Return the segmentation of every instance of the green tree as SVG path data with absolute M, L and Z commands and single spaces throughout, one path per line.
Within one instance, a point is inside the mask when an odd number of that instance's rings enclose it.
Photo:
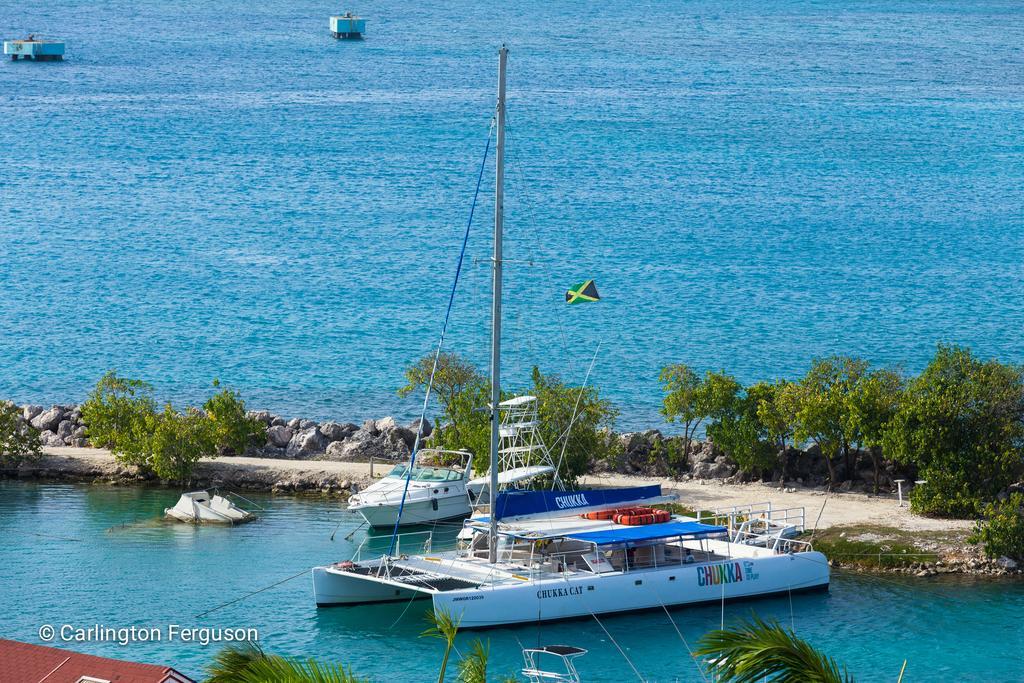
M 266 440 L 267 426 L 262 421 L 247 415 L 245 403 L 237 392 L 224 388 L 204 403 L 203 410 L 211 424 L 212 436 L 218 453 L 222 455 L 243 455 L 250 447 L 262 445 Z M 219 382 L 214 379 L 214 387 L 219 388 Z
M 1022 451 L 1024 447 L 1024 369 L 993 360 L 981 361 L 966 348 L 939 345 L 934 357 L 922 373 L 909 382 L 898 409 L 882 435 L 885 455 L 899 462 L 917 466 L 919 475 L 928 482 L 914 488 L 911 494 L 911 506 L 918 512 L 943 516 L 971 516 L 977 514 L 985 501 L 991 501 L 1022 474 Z
M 20 407 L 9 401 L 0 401 L 0 466 L 7 467 L 16 467 L 22 463 L 38 459 L 42 455 L 39 431 L 22 418 Z
M 480 444 L 473 441 L 478 438 L 480 424 L 489 420 L 485 410 L 481 412 L 480 407 L 488 405 L 489 385 L 486 377 L 470 362 L 454 353 L 447 352 L 439 355 L 432 390 L 444 415 L 446 448 L 474 449 L 474 453 L 479 452 Z M 434 354 L 428 354 L 405 370 L 406 384 L 398 390 L 398 396 L 403 397 L 426 390 L 434 363 Z
M 849 409 L 846 417 L 850 421 L 848 432 L 853 435 L 859 435 L 863 446 L 867 447 L 873 465 L 873 491 L 877 494 L 879 490 L 882 461 L 882 447 L 885 431 L 899 409 L 905 384 L 903 377 L 896 370 L 876 369 L 866 374 L 853 387 L 849 397 Z
M 839 356 L 816 360 L 806 375 L 798 382 L 785 385 L 778 398 L 781 411 L 791 417 L 794 430 L 794 440 L 799 443 L 811 441 L 818 445 L 828 468 L 830 485 L 838 484 L 835 461 L 840 455 L 844 459 L 846 475 L 852 478 L 854 467 L 853 456 L 854 446 L 860 443 L 862 438 L 858 422 L 851 418 L 851 397 L 868 371 L 868 363 L 864 360 Z
M 119 459 L 129 464 L 144 464 L 147 454 L 145 445 L 148 438 L 149 428 L 156 413 L 156 404 L 152 394 L 152 386 L 144 381 L 119 377 L 115 371 L 109 371 L 98 382 L 82 406 L 82 416 L 87 429 L 87 434 L 93 446 L 110 448 Z
M 768 439 L 774 443 L 777 450 L 782 451 L 786 449 L 794 435 L 793 416 L 789 414 L 780 398 L 785 392 L 790 391 L 791 382 L 787 380 L 780 380 L 773 384 L 763 383 L 754 384 L 747 392 L 757 397 L 757 412 L 760 423 L 764 426 Z
M 605 437 L 607 430 L 611 429 L 618 414 L 611 402 L 600 397 L 599 391 L 594 387 L 580 387 L 568 385 L 555 375 L 545 375 L 535 366 L 532 371 L 533 393 L 538 399 L 539 430 L 544 443 L 549 447 L 562 482 L 569 486 L 574 485 L 578 477 L 588 470 L 593 459 L 602 459 L 607 457 L 609 449 Z
M 734 409 L 736 397 L 742 387 L 733 377 L 723 372 L 717 373 L 707 372 L 702 379 L 689 366 L 680 363 L 667 366 L 662 369 L 659 377 L 665 394 L 661 411 L 668 422 L 681 424 L 683 428 L 683 459 L 688 463 L 692 442 L 698 429 L 708 418 L 726 419 Z
M 768 680 L 784 683 L 852 683 L 852 677 L 832 659 L 776 622 L 766 622 L 755 616 L 741 623 L 734 629 L 711 631 L 701 638 L 695 656 L 706 658 L 707 669 L 714 679 L 723 683 L 759 683 Z
M 973 543 L 982 543 L 985 555 L 991 558 L 1008 557 L 1019 562 L 1024 561 L 1024 494 L 1015 491 L 1005 499 L 987 505 L 983 512 L 983 519 L 978 522 L 975 530 L 968 540 Z
M 592 458 L 602 457 L 608 449 L 605 443 L 604 431 L 613 425 L 617 412 L 610 402 L 600 397 L 598 390 L 592 387 L 583 388 L 567 385 L 554 375 L 543 375 L 536 366 L 533 370 L 531 391 L 538 399 L 539 432 L 557 464 L 564 450 L 558 474 L 564 483 L 571 484 L 588 469 Z M 442 412 L 431 443 L 441 448 L 466 450 L 474 455 L 474 471 L 481 472 L 489 471 L 490 431 L 490 388 L 486 379 L 472 365 L 454 354 L 442 354 L 434 381 L 435 390 Z M 433 360 L 431 356 L 422 359 L 406 371 L 407 385 L 399 391 L 404 395 L 425 389 Z M 506 392 L 502 393 L 502 400 L 512 397 Z
M 716 444 L 732 457 L 742 471 L 748 473 L 759 473 L 772 467 L 775 461 L 776 445 L 770 428 L 762 421 L 761 403 L 772 400 L 774 395 L 774 385 L 759 383 L 752 385 L 744 390 L 734 381 L 733 393 L 728 399 L 723 392 L 720 406 L 707 428 L 707 433 Z

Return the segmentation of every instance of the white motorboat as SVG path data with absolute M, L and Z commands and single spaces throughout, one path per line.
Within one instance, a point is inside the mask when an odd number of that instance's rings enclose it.
M 774 510 L 770 508 L 733 514 L 714 512 L 695 517 L 652 515 L 636 505 L 663 502 L 659 486 L 571 492 L 531 491 L 500 493 L 497 501 L 498 544 L 490 544 L 490 519 L 466 520 L 473 537 L 464 549 L 437 553 L 405 554 L 409 548 L 430 548 L 431 536 L 400 535 L 397 554 L 364 561 L 359 558 L 313 569 L 314 596 L 318 606 L 355 605 L 387 601 L 430 600 L 433 609 L 450 611 L 464 629 L 564 619 L 827 589 L 831 577 L 827 559 L 807 542 L 787 537 L 787 529 L 802 528 L 803 509 Z M 492 546 L 497 552 L 494 561 L 489 558 Z
M 206 490 L 183 493 L 174 507 L 165 509 L 165 516 L 180 521 L 190 523 L 213 523 L 234 524 L 243 523 L 255 519 L 253 514 L 238 507 L 231 501 L 220 495 L 211 496 Z
M 396 465 L 385 477 L 349 499 L 348 510 L 360 514 L 371 527 L 394 527 L 400 515 L 400 525 L 419 525 L 468 516 L 472 510 L 467 489 L 467 479 L 470 471 L 472 455 L 464 451 L 422 450 L 417 455 L 418 463 L 410 469 L 409 463 Z

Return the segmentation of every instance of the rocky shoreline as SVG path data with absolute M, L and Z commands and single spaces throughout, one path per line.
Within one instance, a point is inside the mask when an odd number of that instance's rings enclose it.
M 319 460 L 339 462 L 400 461 L 409 457 L 416 437 L 418 420 L 402 426 L 392 417 L 366 421 L 359 425 L 349 422 L 326 421 L 320 422 L 300 417 L 286 418 L 264 410 L 247 412 L 267 427 L 267 442 L 246 452 L 246 457 L 297 460 Z M 640 432 L 606 433 L 610 456 L 591 462 L 591 472 L 661 477 L 679 481 L 698 480 L 722 480 L 732 483 L 754 481 L 754 477 L 740 472 L 735 462 L 710 441 L 693 441 L 687 450 L 681 436 L 664 435 L 660 430 L 653 429 Z M 40 431 L 41 443 L 47 447 L 88 447 L 89 443 L 80 405 L 54 405 L 47 409 L 39 405 L 20 405 L 23 419 Z M 805 449 L 789 448 L 782 453 L 777 466 L 756 479 L 784 486 L 824 487 L 829 471 L 816 446 Z M 839 478 L 838 491 L 874 491 L 874 474 L 870 452 L 857 452 L 850 463 L 836 462 L 835 468 Z M 914 480 L 915 471 L 895 471 L 891 466 L 879 475 L 879 492 L 895 492 L 895 479 Z M 428 446 L 433 426 L 426 420 L 423 430 L 424 443 Z

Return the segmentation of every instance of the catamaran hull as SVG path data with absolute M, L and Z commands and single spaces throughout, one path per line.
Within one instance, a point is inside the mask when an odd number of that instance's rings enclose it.
M 402 512 L 401 526 L 422 525 L 439 521 L 469 516 L 472 511 L 467 495 L 433 499 L 438 503 L 435 510 L 432 500 L 407 501 Z M 349 510 L 359 513 L 369 526 L 376 528 L 393 528 L 398 515 L 398 507 L 394 505 L 369 505 L 365 506 L 350 507 Z
M 575 618 L 670 607 L 759 598 L 774 595 L 827 589 L 829 584 L 829 567 L 825 556 L 816 551 L 797 554 L 747 560 L 741 558 L 707 565 L 687 565 L 665 570 L 535 581 L 516 585 L 500 585 L 493 588 L 441 592 L 433 594 L 433 608 L 447 610 L 459 619 L 461 628 L 477 628 Z
M 312 571 L 314 597 L 317 607 L 321 607 L 366 604 L 409 600 L 415 598 L 429 598 L 429 594 L 421 593 L 396 586 L 391 584 L 365 580 L 349 572 L 339 571 L 331 567 L 314 567 Z

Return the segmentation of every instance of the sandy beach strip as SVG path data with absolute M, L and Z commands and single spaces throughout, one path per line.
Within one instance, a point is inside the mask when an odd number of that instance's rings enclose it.
M 838 493 L 803 487 L 781 489 L 776 485 L 760 483 L 727 484 L 717 480 L 696 480 L 680 481 L 613 474 L 601 474 L 582 477 L 580 485 L 609 487 L 660 484 L 665 492 L 677 494 L 681 505 L 696 509 L 709 509 L 768 502 L 775 508 L 805 507 L 807 527 L 823 529 L 841 525 L 875 525 L 911 531 L 964 531 L 973 527 L 974 521 L 935 519 L 912 514 L 907 507 L 898 507 L 896 496 L 887 494 L 876 496 L 852 492 Z M 364 486 L 371 481 L 369 463 L 239 457 L 221 457 L 201 460 L 195 471 L 195 480 L 202 485 L 235 485 L 249 489 L 262 488 L 269 490 L 320 490 L 347 489 L 346 483 Z M 106 449 L 53 447 L 44 449 L 45 458 L 22 470 L 21 477 L 53 478 L 59 476 L 100 479 L 118 476 L 126 471 Z M 374 465 L 374 474 L 378 477 L 389 470 L 394 463 L 379 462 Z

